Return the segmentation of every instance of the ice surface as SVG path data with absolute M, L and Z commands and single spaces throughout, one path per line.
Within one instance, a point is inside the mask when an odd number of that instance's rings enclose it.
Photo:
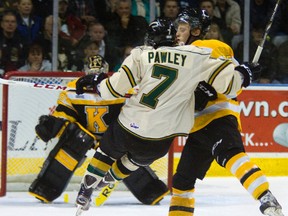
M 258 216 L 262 215 L 259 210 L 259 202 L 254 200 L 241 185 L 236 178 L 229 178 L 207 178 L 203 181 L 197 183 L 195 195 L 196 199 L 195 216 Z M 0 198 L 0 216 L 14 216 L 18 215 L 23 216 L 58 216 L 75 215 L 76 209 L 74 203 L 77 191 L 66 192 L 54 202 L 50 204 L 44 204 L 25 192 L 8 192 L 5 197 Z M 84 216 L 163 216 L 168 215 L 170 195 L 165 197 L 161 202 L 160 205 L 152 206 L 143 205 L 129 192 L 114 191 L 105 205 L 100 207 L 92 206 L 89 211 L 82 214 Z M 272 192 L 276 197 L 283 208 L 284 215 L 288 216 L 288 177 L 268 177 L 270 184 L 270 188 Z M 64 194 L 68 194 L 69 202 L 64 202 Z

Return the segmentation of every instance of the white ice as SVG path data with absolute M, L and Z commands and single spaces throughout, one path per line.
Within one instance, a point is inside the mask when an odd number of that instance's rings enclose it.
M 259 210 L 259 202 L 254 200 L 235 178 L 225 177 L 227 178 L 207 178 L 203 181 L 197 183 L 195 195 L 196 199 L 195 216 L 258 216 L 262 215 Z M 36 199 L 25 192 L 8 192 L 5 197 L 0 198 L 0 216 L 58 216 L 75 215 L 76 211 L 74 204 L 75 198 L 77 191 L 67 192 L 69 198 L 69 202 L 64 202 L 64 194 L 51 204 L 43 204 Z M 159 205 L 153 206 L 142 205 L 129 191 L 123 192 L 115 190 L 104 206 L 99 207 L 93 206 L 86 212 L 81 215 L 86 216 L 164 216 L 168 214 L 170 195 L 166 196 Z M 279 202 L 282 206 L 284 215 L 288 216 L 288 177 L 268 177 L 270 184 L 270 189 L 277 198 Z

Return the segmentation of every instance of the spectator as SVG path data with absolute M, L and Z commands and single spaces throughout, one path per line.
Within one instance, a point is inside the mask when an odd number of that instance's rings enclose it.
M 214 39 L 219 40 L 223 42 L 224 42 L 224 40 L 220 30 L 220 26 L 219 28 L 218 24 L 214 23 L 211 23 L 210 27 L 204 38 L 205 39 Z
M 119 52 L 121 48 L 131 44 L 132 46 L 143 45 L 144 43 L 144 38 L 148 25 L 144 17 L 138 16 L 133 16 L 131 13 L 131 0 L 121 0 L 117 1 L 115 17 L 106 25 L 107 34 L 107 42 L 114 50 L 114 52 Z M 118 53 L 118 58 L 122 57 Z M 112 69 L 112 64 L 111 67 Z
M 196 8 L 200 7 L 199 6 L 199 0 L 179 0 L 177 3 L 179 7 L 179 11 L 187 7 Z M 166 0 L 158 0 L 158 1 L 160 5 L 160 11 L 162 12 L 161 16 L 163 16 L 163 12 L 164 4 L 165 4 Z
M 225 26 L 223 29 L 221 26 L 221 32 L 226 43 L 230 44 L 231 46 L 233 36 L 236 35 L 240 34 L 241 25 L 242 25 L 241 15 L 241 11 L 240 7 L 238 3 L 232 0 L 216 0 L 216 3 L 214 11 L 214 16 L 215 16 L 221 19 L 224 24 L 225 22 Z
M 199 5 L 199 6 L 202 10 L 206 10 L 206 11 L 209 16 L 211 20 L 211 23 L 216 23 L 219 27 L 220 29 L 224 29 L 226 28 L 225 21 L 220 18 L 219 18 L 214 15 L 215 5 L 214 0 L 200 0 Z
M 81 19 L 83 23 L 83 24 L 88 25 L 88 23 L 92 21 L 96 21 L 96 18 L 97 16 L 95 7 L 94 2 L 93 0 L 69 0 L 69 12 L 70 12 Z
M 194 8 L 199 8 L 199 0 L 180 0 L 180 8 L 183 9 L 187 7 Z
M 141 16 L 145 18 L 148 23 L 152 22 L 151 21 L 150 10 L 150 0 L 132 0 L 132 10 L 131 14 L 135 16 Z M 155 1 L 155 14 L 153 14 L 154 19 L 155 18 L 159 16 L 160 16 L 160 6 L 159 2 Z
M 59 0 L 59 17 L 61 21 L 61 32 L 64 32 L 69 38 L 73 47 L 76 47 L 79 42 L 85 34 L 86 28 L 86 27 L 82 22 L 80 18 L 71 14 L 67 11 L 68 5 L 68 0 Z
M 97 5 L 96 10 L 96 16 L 97 20 L 103 24 L 104 26 L 114 18 L 116 9 L 116 5 L 118 0 L 94 0 L 94 5 Z
M 250 4 L 250 22 L 251 26 L 260 25 L 265 26 L 268 22 L 270 18 L 272 12 L 274 8 L 274 4 L 275 4 L 273 0 L 252 0 Z M 273 31 L 273 28 L 271 29 L 270 30 L 270 35 Z
M 274 22 L 271 28 L 273 28 L 273 26 L 275 26 L 274 29 L 276 29 L 274 35 L 272 35 L 273 39 L 273 43 L 278 47 L 284 42 L 288 40 L 288 27 L 287 23 L 288 17 L 288 0 L 282 0 L 279 6 L 279 8 L 275 16 Z
M 5 11 L 3 14 L 1 22 L 0 39 L 0 75 L 3 76 L 5 72 L 16 70 L 24 64 L 25 58 L 23 52 L 23 45 L 22 40 L 18 32 L 17 31 L 17 21 L 15 13 L 11 11 Z
M 45 20 L 46 17 L 52 14 L 53 14 L 53 0 L 32 0 L 33 4 L 34 11 L 33 9 L 33 11 L 34 15 L 38 16 L 42 18 L 42 20 Z
M 51 62 L 45 59 L 44 58 L 44 54 L 43 49 L 40 44 L 35 43 L 30 45 L 28 53 L 28 57 L 26 61 L 26 64 L 18 69 L 18 71 L 31 71 L 35 72 L 40 71 L 52 71 L 52 66 Z
M 162 8 L 162 13 L 161 17 L 170 19 L 170 20 L 174 21 L 177 17 L 177 16 L 180 11 L 179 1 L 177 0 L 164 0 L 163 9 Z
M 95 21 L 97 22 L 90 22 L 88 26 L 87 32 L 86 34 L 80 42 L 78 47 L 77 48 L 77 55 L 82 59 L 84 55 L 83 52 L 85 45 L 91 41 L 92 41 L 97 43 L 99 47 L 99 55 L 103 56 L 106 61 L 110 64 L 112 69 L 116 64 L 118 62 L 117 59 L 118 58 L 113 47 L 109 46 L 110 45 L 106 43 L 106 32 L 105 28 L 102 23 Z
M 284 84 L 288 84 L 288 60 L 287 62 L 288 56 L 288 40 L 284 41 L 286 42 L 281 43 L 281 46 L 279 46 L 278 51 L 278 57 L 277 61 L 278 67 L 278 72 L 276 76 L 276 78 L 279 82 Z M 265 48 L 266 50 L 266 47 Z
M 42 34 L 43 22 L 41 18 L 32 14 L 33 7 L 32 0 L 18 0 L 18 4 L 17 23 L 17 28 L 20 35 L 24 44 L 28 47 L 31 44 L 37 39 L 35 38 L 39 38 L 39 35 Z
M 11 10 L 16 12 L 17 10 L 17 0 L 1 0 L 0 3 L 0 16 L 2 16 L 3 12 L 6 11 Z
M 58 66 L 58 70 L 63 71 L 71 70 L 70 69 L 70 67 L 73 62 L 75 58 L 75 51 L 72 46 L 72 44 L 70 40 L 70 37 L 63 32 L 61 30 L 61 22 L 59 17 L 58 22 L 58 57 L 59 63 L 63 62 L 63 63 L 68 61 L 67 65 L 63 65 L 59 64 Z M 45 19 L 44 27 L 43 36 L 37 39 L 37 42 L 42 45 L 45 53 L 49 56 L 49 57 L 51 61 L 52 55 L 52 45 L 53 25 L 53 17 L 54 16 L 50 15 Z
M 262 67 L 262 72 L 260 77 L 258 81 L 255 82 L 259 83 L 278 83 L 275 79 L 276 74 L 278 69 L 277 62 L 278 51 L 276 46 L 268 40 L 265 43 L 265 48 L 262 52 L 260 57 L 259 62 Z M 256 26 L 256 25 L 252 27 L 251 35 L 252 37 L 250 40 L 249 51 L 250 55 L 249 62 L 252 62 L 253 58 L 253 54 L 255 53 L 264 33 L 265 26 Z M 238 61 L 239 59 L 239 62 L 243 62 L 243 51 L 244 41 L 243 41 L 238 44 L 237 50 L 236 48 L 235 52 L 235 56 Z
M 106 33 L 106 31 L 104 27 L 100 22 L 94 21 L 89 23 L 86 34 L 84 36 L 79 43 L 78 47 L 77 48 L 77 52 L 79 56 L 83 56 L 83 52 L 85 45 L 91 41 L 92 41 L 98 44 L 99 50 L 99 54 L 104 57 L 106 56 L 106 44 L 104 40 Z
M 113 71 L 118 71 L 118 70 L 121 66 L 122 63 L 126 57 L 130 55 L 131 51 L 134 47 L 130 45 L 128 45 L 124 47 L 121 53 L 122 53 L 122 56 L 118 64 L 114 67 Z
M 99 48 L 98 43 L 97 43 L 94 41 L 88 41 L 83 48 L 83 54 L 82 58 L 77 58 L 77 59 L 74 63 L 71 69 L 73 70 L 71 71 L 85 71 L 88 69 L 84 67 L 87 66 L 89 61 L 89 57 L 100 54 L 99 53 Z

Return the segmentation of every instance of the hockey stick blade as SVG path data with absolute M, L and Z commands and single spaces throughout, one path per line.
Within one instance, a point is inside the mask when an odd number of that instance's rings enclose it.
M 110 196 L 113 191 L 114 191 L 118 184 L 118 182 L 117 182 L 113 184 L 108 184 L 107 186 L 103 187 L 99 194 L 98 195 L 95 199 L 95 204 L 96 206 L 100 206 L 104 205 L 104 204 Z
M 20 81 L 10 80 L 0 78 L 0 84 L 6 85 L 19 86 L 34 88 L 38 89 L 53 90 L 61 91 L 66 90 L 70 90 L 70 88 L 56 84 L 45 84 L 33 83 Z
M 253 64 L 257 64 L 259 60 L 261 54 L 264 46 L 264 44 L 269 33 L 271 27 L 273 23 L 274 18 L 278 8 L 281 1 L 282 0 L 278 0 L 275 5 L 273 12 L 268 23 L 267 23 L 263 37 L 260 42 L 254 55 L 252 62 Z

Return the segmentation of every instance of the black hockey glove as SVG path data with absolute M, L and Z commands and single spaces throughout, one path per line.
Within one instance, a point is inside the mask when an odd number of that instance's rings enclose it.
M 257 64 L 249 63 L 245 63 L 236 67 L 235 70 L 239 71 L 242 75 L 243 77 L 243 81 L 242 85 L 243 87 L 247 87 L 254 81 L 260 78 L 261 73 L 262 69 L 261 65 Z
M 66 120 L 52 116 L 48 115 L 43 115 L 39 117 L 39 121 L 38 123 L 35 127 L 36 134 L 45 142 L 47 142 L 51 139 L 55 137 L 64 125 L 66 121 Z
M 217 93 L 215 89 L 209 84 L 204 81 L 201 81 L 198 85 L 194 93 L 195 95 L 195 110 L 197 111 L 201 111 L 205 108 L 209 101 L 212 101 L 217 99 Z
M 76 83 L 76 93 L 78 94 L 82 94 L 85 92 L 83 87 L 92 89 L 92 91 L 98 94 L 99 94 L 98 88 L 97 88 L 101 81 L 109 76 L 106 75 L 108 74 L 101 72 L 103 73 L 97 74 L 92 74 L 86 75 L 82 77 L 79 78 Z

